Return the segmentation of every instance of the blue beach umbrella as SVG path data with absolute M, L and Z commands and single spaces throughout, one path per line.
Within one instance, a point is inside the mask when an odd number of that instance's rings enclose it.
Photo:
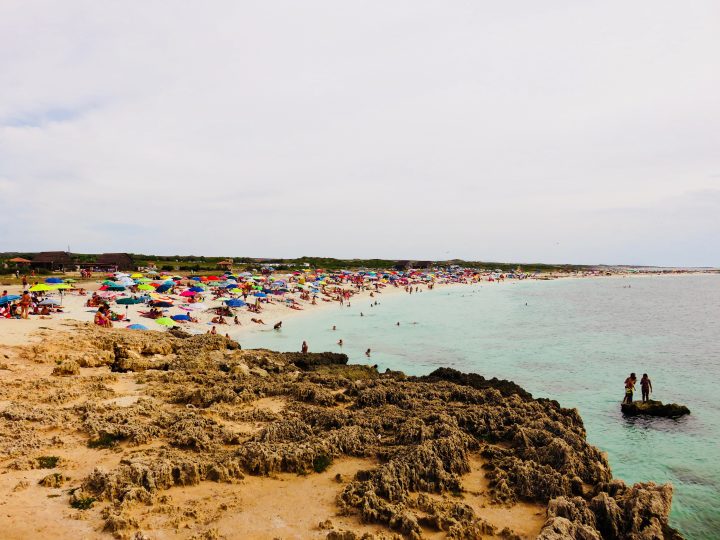
M 7 295 L 5 296 L 1 296 L 0 299 L 0 305 L 4 305 L 14 301 L 20 299 L 21 297 L 17 295 Z
M 52 277 L 50 278 L 45 279 L 45 283 L 62 283 L 62 278 Z
M 176 315 L 172 315 L 171 318 L 172 319 L 176 321 L 189 321 L 190 319 L 189 315 L 185 314 L 178 314 Z
M 188 289 L 192 292 L 201 293 L 199 292 L 204 292 L 204 289 L 201 287 L 195 286 Z
M 225 301 L 226 305 L 230 307 L 242 307 L 246 305 L 246 304 L 243 300 L 237 299 L 231 299 Z
M 258 292 L 254 293 L 254 296 L 259 298 L 263 298 L 267 297 L 267 294 L 262 292 Z
M 163 293 L 169 290 L 172 286 L 171 284 L 165 283 L 157 287 L 156 291 L 159 293 Z
M 129 329 L 134 330 L 147 330 L 149 329 L 145 326 L 141 324 L 132 324 L 126 327 Z
M 122 285 L 115 283 L 117 284 L 109 285 L 107 286 L 107 290 L 116 291 L 123 291 L 127 288 L 126 287 Z

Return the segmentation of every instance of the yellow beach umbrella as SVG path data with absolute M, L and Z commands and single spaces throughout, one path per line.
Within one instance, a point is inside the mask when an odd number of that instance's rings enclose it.
M 32 286 L 29 290 L 29 291 L 34 292 L 44 292 L 48 291 L 53 290 L 49 285 L 43 284 L 39 284 Z

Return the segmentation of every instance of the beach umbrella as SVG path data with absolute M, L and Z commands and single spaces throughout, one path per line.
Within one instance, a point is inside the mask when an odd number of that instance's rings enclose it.
M 190 288 L 189 291 L 197 293 L 204 292 L 205 289 L 202 287 L 196 286 L 194 286 Z
M 20 299 L 21 297 L 17 295 L 7 295 L 5 296 L 1 296 L 0 299 L 0 305 L 4 305 L 14 301 Z
M 45 279 L 45 283 L 51 283 L 49 284 L 56 283 L 62 283 L 62 278 L 52 277 L 50 278 Z
M 125 305 L 132 305 L 142 303 L 142 299 L 138 298 L 134 298 L 129 297 L 125 298 L 121 298 L 116 300 L 117 305 L 118 304 Z
M 61 290 L 73 289 L 74 288 L 72 284 L 66 283 L 62 283 L 58 284 L 52 285 L 51 286 L 52 289 Z
M 166 301 L 156 300 L 150 304 L 154 307 L 172 307 L 174 303 Z
M 165 326 L 170 327 L 175 325 L 175 321 L 168 317 L 161 317 L 155 320 L 156 323 Z
M 238 288 L 233 288 L 235 289 L 230 289 L 230 292 L 236 294 L 242 294 L 243 292 L 243 290 Z
M 173 315 L 172 314 L 171 319 L 175 321 L 189 321 L 190 317 L 186 314 L 176 314 L 178 315 Z
M 130 276 L 130 277 L 135 278 L 141 278 L 144 276 L 140 273 L 135 273 Z
M 116 291 L 123 291 L 127 288 L 123 285 L 119 284 L 115 283 L 117 284 L 109 285 L 107 286 L 107 290 Z
M 141 324 L 132 324 L 126 327 L 129 329 L 136 330 L 148 330 L 148 327 L 145 326 Z
M 166 283 L 157 287 L 157 292 L 162 293 L 167 291 L 173 286 L 171 285 Z
M 70 278 L 68 278 L 63 280 L 65 281 L 63 282 L 68 283 L 75 283 L 77 280 Z
M 56 300 L 51 298 L 47 298 L 41 302 L 40 301 L 40 305 L 59 305 L 59 301 Z
M 180 296 L 186 297 L 190 297 L 194 296 L 199 293 L 191 290 L 187 290 L 180 293 Z
M 263 298 L 267 297 L 267 294 L 262 292 L 257 292 L 253 295 L 259 298 Z
M 32 286 L 29 290 L 29 291 L 34 292 L 44 292 L 52 290 L 52 289 L 49 285 L 43 284 L 39 284 Z
M 137 289 L 140 290 L 150 291 L 155 290 L 151 285 L 145 284 L 140 284 L 142 285 L 138 285 Z
M 243 300 L 237 299 L 230 299 L 225 301 L 226 305 L 230 307 L 242 307 L 246 305 L 246 304 Z

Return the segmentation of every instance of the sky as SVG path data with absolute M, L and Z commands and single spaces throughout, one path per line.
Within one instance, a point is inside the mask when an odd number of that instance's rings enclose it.
M 0 251 L 70 250 L 80 253 L 108 252 L 265 257 L 323 256 L 346 258 L 451 259 L 555 263 L 720 266 L 720 4 L 716 0 L 552 1 L 424 1 L 187 1 L 3 0 L 0 4 Z

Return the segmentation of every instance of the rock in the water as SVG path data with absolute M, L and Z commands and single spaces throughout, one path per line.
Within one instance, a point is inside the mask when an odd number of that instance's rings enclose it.
M 690 411 L 686 406 L 672 403 L 670 404 L 664 404 L 660 401 L 650 400 L 645 402 L 639 401 L 629 403 L 622 403 L 621 408 L 623 414 L 630 416 L 646 415 L 672 418 L 676 418 L 690 413 Z

